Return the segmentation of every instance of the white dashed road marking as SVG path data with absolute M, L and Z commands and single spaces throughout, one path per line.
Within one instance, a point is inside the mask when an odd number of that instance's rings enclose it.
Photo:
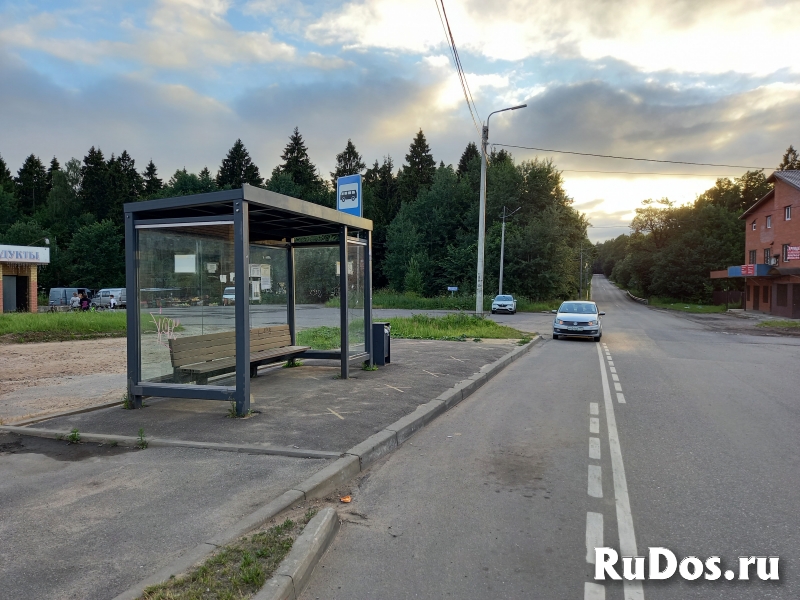
M 616 393 L 616 394 L 618 402 L 621 404 L 626 404 L 626 401 L 623 394 L 619 392 Z
M 590 459 L 600 460 L 601 457 L 600 442 L 599 438 L 590 437 L 589 442 L 589 455 Z
M 621 384 L 617 382 L 615 382 L 614 385 L 615 389 L 617 392 L 621 392 L 622 391 Z
M 599 407 L 598 403 L 592 402 L 589 406 L 589 411 L 591 415 L 598 415 L 599 413 Z
M 602 585 L 594 583 L 586 582 L 585 585 L 584 596 L 584 600 L 605 600 L 605 589 Z
M 602 361 L 602 354 L 598 346 L 598 354 L 600 365 L 605 408 L 606 412 L 606 426 L 608 433 L 609 445 L 615 498 L 616 512 L 620 543 L 619 548 L 621 556 L 638 556 L 637 548 L 626 479 L 619 438 L 617 430 L 612 398 L 605 366 Z M 641 581 L 630 581 L 624 580 L 623 585 L 625 600 L 643 600 L 644 596 Z
M 590 417 L 590 433 L 598 434 L 599 432 L 599 418 L 595 417 Z
M 586 534 L 586 548 L 587 552 L 586 557 L 587 562 L 591 564 L 595 564 L 595 548 L 599 547 L 603 547 L 603 513 L 589 512 L 587 513 Z
M 603 498 L 602 483 L 602 476 L 601 467 L 596 465 L 588 465 L 588 495 L 592 497 L 599 498 Z

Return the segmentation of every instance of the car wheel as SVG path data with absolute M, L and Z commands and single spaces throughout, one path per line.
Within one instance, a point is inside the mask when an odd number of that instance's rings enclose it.
M 497 311 L 493 310 L 492 309 L 491 314 L 496 314 L 496 312 Z
M 552 337 L 553 337 L 554 340 L 559 340 L 559 335 L 554 333 Z
M 593 337 L 594 342 L 599 342 L 601 338 L 601 335 L 600 335 Z

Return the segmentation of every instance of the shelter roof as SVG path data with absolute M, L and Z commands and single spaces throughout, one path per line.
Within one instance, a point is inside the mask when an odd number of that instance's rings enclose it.
M 249 204 L 249 225 L 251 242 L 325 234 L 338 233 L 342 224 L 354 229 L 370 231 L 374 228 L 372 221 L 298 199 L 245 184 L 239 189 L 130 203 L 124 205 L 125 212 L 135 214 L 135 220 L 167 220 L 201 218 L 206 219 L 226 219 L 232 217 L 234 200 L 246 200 Z

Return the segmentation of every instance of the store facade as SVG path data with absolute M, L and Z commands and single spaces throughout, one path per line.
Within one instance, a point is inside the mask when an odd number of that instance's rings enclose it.
M 6 245 L 0 244 L 0 279 L 2 283 L 0 287 L 0 312 L 30 312 L 34 313 L 38 311 L 38 301 L 37 290 L 39 266 L 49 264 L 50 260 L 50 249 L 46 247 L 39 247 Z

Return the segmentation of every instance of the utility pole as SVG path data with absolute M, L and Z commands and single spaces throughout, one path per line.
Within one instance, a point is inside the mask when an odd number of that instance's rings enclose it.
M 504 244 L 505 230 L 506 218 L 512 216 L 522 208 L 520 207 L 510 213 L 507 213 L 507 209 L 504 205 L 502 216 L 501 252 L 499 278 L 499 290 L 498 294 L 502 295 L 503 291 L 503 279 L 504 257 Z
M 581 241 L 580 252 L 579 276 L 579 300 L 583 300 L 582 286 L 583 280 L 583 241 Z
M 492 115 L 501 112 L 523 108 L 528 105 L 524 104 L 491 112 L 487 118 L 486 125 L 482 127 L 481 146 L 481 172 L 480 195 L 479 218 L 478 245 L 477 275 L 476 280 L 476 315 L 482 316 L 483 312 L 484 256 L 485 234 L 486 181 L 486 171 L 487 165 L 486 160 L 489 130 L 489 120 Z

